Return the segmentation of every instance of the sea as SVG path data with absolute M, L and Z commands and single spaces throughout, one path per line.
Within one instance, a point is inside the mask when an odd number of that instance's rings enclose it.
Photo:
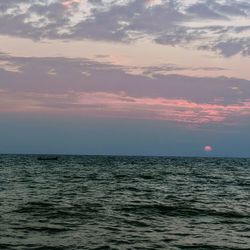
M 0 155 L 0 250 L 63 250 L 88 249 L 103 250 L 114 249 L 125 250 L 134 249 L 149 250 L 165 249 L 175 250 L 182 249 L 209 250 L 214 249 L 219 250 L 223 249 L 228 250 L 250 249 L 250 159 L 222 158 L 149 157 L 105 156 L 68 156 L 60 155 L 57 160 L 39 160 L 37 155 Z

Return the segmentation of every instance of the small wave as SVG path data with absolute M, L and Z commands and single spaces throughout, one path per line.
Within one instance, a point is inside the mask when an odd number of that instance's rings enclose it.
M 54 208 L 55 205 L 53 203 L 43 202 L 29 202 L 24 205 L 23 205 L 15 210 L 14 211 L 14 212 L 19 213 L 38 213 L 46 211 L 48 211 Z
M 143 220 L 130 220 L 126 219 L 128 220 L 124 220 L 124 222 L 132 226 L 137 227 L 150 227 L 150 224 L 147 223 L 142 221 Z
M 34 247 L 30 247 L 27 249 L 34 250 L 67 250 L 65 249 L 69 250 L 69 248 L 62 246 L 32 246 Z
M 90 219 L 96 217 L 99 213 L 102 208 L 102 204 L 96 203 L 73 204 L 69 205 L 71 206 L 66 206 L 62 204 L 57 204 L 41 202 L 30 202 L 13 211 L 16 213 L 20 213 L 25 214 L 32 216 L 50 219 Z
M 208 210 L 191 207 L 187 205 L 174 205 L 169 206 L 164 204 L 146 204 L 142 205 L 132 204 L 134 205 L 129 205 L 121 207 L 120 210 L 125 212 L 143 214 L 154 214 L 172 216 L 214 216 L 218 217 L 235 218 L 250 218 L 250 215 L 232 211 L 222 211 Z
M 139 175 L 139 177 L 146 180 L 150 180 L 154 179 L 154 177 L 151 173 L 150 175 L 142 174 L 144 175 Z
M 128 177 L 128 175 L 122 174 L 115 174 L 114 177 L 116 179 L 124 179 Z
M 213 245 L 201 244 L 196 244 L 194 245 L 176 245 L 176 247 L 180 248 L 178 249 L 197 250 L 249 250 L 249 248 L 233 247 L 229 247 Z
M 35 231 L 40 232 L 44 232 L 48 234 L 55 234 L 67 231 L 69 231 L 69 228 L 59 227 L 50 227 L 42 226 L 38 227 L 32 226 L 25 226 L 27 227 L 22 227 L 18 228 L 18 230 L 22 230 L 30 232 L 34 232 Z
M 0 242 L 0 249 L 9 250 L 13 250 L 16 249 L 11 246 L 12 245 L 6 244 L 1 244 Z
M 92 250 L 117 250 L 117 248 L 114 248 L 107 245 L 103 245 L 105 246 L 93 247 L 95 248 L 89 248 Z
M 134 186 L 125 186 L 115 189 L 118 191 L 122 191 L 120 190 L 124 191 L 139 192 L 143 191 L 142 190 Z
M 38 246 L 31 244 L 26 245 L 22 245 L 18 244 L 19 245 L 12 243 L 14 244 L 0 244 L 0 249 L 3 250 L 15 250 L 19 249 L 40 250 L 70 250 L 64 246 Z

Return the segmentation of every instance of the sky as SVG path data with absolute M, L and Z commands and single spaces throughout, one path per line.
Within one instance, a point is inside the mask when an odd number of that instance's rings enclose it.
M 0 0 L 0 153 L 94 154 L 129 155 L 197 156 L 250 157 L 250 1 L 244 0 L 77 0 Z

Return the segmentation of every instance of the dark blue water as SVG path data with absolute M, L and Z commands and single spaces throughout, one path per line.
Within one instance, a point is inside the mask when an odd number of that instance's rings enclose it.
M 39 161 L 36 156 L 0 156 L 0 249 L 45 250 L 104 249 L 238 249 L 250 249 L 250 160 L 246 159 L 171 158 L 147 157 L 60 156 L 57 161 Z

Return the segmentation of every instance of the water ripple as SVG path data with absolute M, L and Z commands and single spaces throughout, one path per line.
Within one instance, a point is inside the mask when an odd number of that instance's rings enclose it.
M 0 249 L 7 250 L 44 250 L 123 249 L 169 249 L 173 250 L 184 249 L 226 249 L 239 249 L 243 250 L 250 249 L 250 159 L 171 158 L 157 157 L 62 156 L 56 161 L 38 161 L 36 156 L 14 156 L 2 155 L 0 159 Z

